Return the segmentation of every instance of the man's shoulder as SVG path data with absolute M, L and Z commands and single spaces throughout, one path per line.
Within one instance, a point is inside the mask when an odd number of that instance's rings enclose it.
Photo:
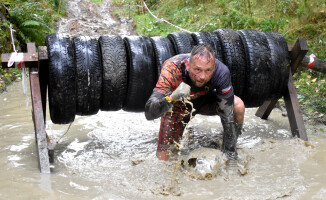
M 186 54 L 179 54 L 172 57 L 167 60 L 167 61 L 175 63 L 183 63 L 187 61 L 185 60 L 188 60 L 190 56 L 190 53 Z
M 225 64 L 220 61 L 221 60 L 216 59 L 215 62 L 216 63 L 215 70 L 215 75 L 222 75 L 230 73 L 229 69 Z

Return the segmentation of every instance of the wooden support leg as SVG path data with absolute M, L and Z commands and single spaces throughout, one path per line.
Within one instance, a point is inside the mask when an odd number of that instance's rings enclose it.
M 260 117 L 262 119 L 267 119 L 274 107 L 278 100 L 276 99 L 272 99 L 274 100 L 268 100 L 264 102 L 262 106 L 259 107 L 255 115 L 258 117 Z
M 38 60 L 39 77 L 41 94 L 43 111 L 44 123 L 46 120 L 46 102 L 47 98 L 46 98 L 48 82 L 48 63 L 47 48 L 44 46 L 40 46 L 38 49 L 38 54 L 39 62 Z
M 43 113 L 42 102 L 41 98 L 40 85 L 38 73 L 38 69 L 36 67 L 34 68 L 30 68 L 30 79 L 31 97 L 33 109 L 33 117 L 35 134 L 37 151 L 39 160 L 39 165 L 41 173 L 50 173 L 50 168 L 48 150 L 47 146 L 48 147 L 45 129 Z
M 308 140 L 305 129 L 304 125 L 303 118 L 300 112 L 300 109 L 292 76 L 302 61 L 306 54 L 308 50 L 308 46 L 306 40 L 303 38 L 299 38 L 293 46 L 291 44 L 289 47 L 290 56 L 291 62 L 289 68 L 289 80 L 287 89 L 284 95 L 284 98 L 288 116 L 290 123 L 292 134 L 293 136 L 297 136 L 304 140 Z M 263 119 L 267 119 L 278 100 L 274 99 L 275 100 L 271 100 L 265 101 L 263 105 L 257 110 L 256 115 L 257 116 Z
M 293 136 L 297 136 L 302 139 L 306 141 L 308 140 L 308 138 L 306 132 L 302 115 L 300 111 L 300 107 L 298 101 L 295 88 L 294 83 L 291 72 L 291 69 L 290 72 L 288 85 L 288 89 L 285 94 L 284 98 L 289 121 L 292 133 Z

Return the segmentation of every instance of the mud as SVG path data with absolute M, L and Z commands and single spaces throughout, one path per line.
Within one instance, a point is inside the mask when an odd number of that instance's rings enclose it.
M 82 36 L 92 36 L 97 38 L 103 35 L 109 34 L 110 35 L 134 35 L 134 28 L 132 24 L 133 20 L 130 18 L 125 18 L 123 17 L 119 18 L 115 17 L 111 14 L 113 10 L 110 6 L 110 0 L 105 0 L 99 5 L 95 3 L 90 2 L 86 0 L 69 0 L 68 3 L 67 18 L 61 18 L 57 24 L 57 28 L 56 32 L 61 33 L 70 33 L 71 37 Z
M 158 161 L 155 154 L 160 120 L 147 121 L 142 113 L 129 113 L 121 111 L 113 112 L 100 112 L 96 115 L 85 117 L 78 116 L 67 133 L 60 141 L 55 150 L 55 161 L 51 175 L 40 174 L 38 168 L 33 125 L 31 118 L 31 104 L 26 108 L 21 83 L 16 83 L 8 87 L 8 91 L 0 95 L 0 167 L 0 199 L 275 199 L 279 198 L 294 199 L 323 199 L 326 194 L 326 137 L 324 132 L 316 132 L 316 128 L 306 125 L 309 139 L 309 143 L 296 138 L 292 138 L 287 118 L 283 117 L 280 110 L 274 108 L 269 120 L 262 120 L 254 116 L 256 109 L 246 109 L 244 132 L 240 137 L 238 144 L 239 150 L 252 157 L 247 166 L 247 175 L 231 174 L 227 180 L 222 176 L 217 176 L 209 180 L 197 180 L 185 175 L 182 169 L 177 171 L 178 184 L 180 195 L 174 196 L 166 190 L 170 185 L 175 165 L 173 160 L 168 162 Z M 197 114 L 192 122 L 193 132 L 186 147 L 193 149 L 210 146 L 221 134 L 222 130 L 219 117 L 205 117 Z M 47 132 L 52 140 L 57 141 L 67 130 L 70 125 L 54 125 L 47 119 Z
M 72 125 L 56 125 L 51 122 L 47 114 L 46 130 L 52 141 L 59 141 L 55 148 L 55 161 L 50 175 L 39 173 L 31 112 L 31 103 L 26 106 L 21 83 L 15 83 L 7 88 L 7 92 L 0 94 L 0 199 L 92 199 L 96 200 L 105 199 L 185 199 L 189 200 L 214 199 L 296 199 L 300 200 L 313 199 L 326 199 L 326 127 L 322 125 L 313 125 L 305 124 L 310 142 L 305 142 L 291 135 L 288 119 L 282 116 L 282 112 L 278 109 L 273 110 L 268 120 L 263 120 L 254 116 L 257 109 L 247 109 L 245 117 L 244 130 L 238 141 L 238 148 L 243 154 L 248 155 L 251 159 L 244 168 L 246 175 L 232 174 L 226 179 L 222 176 L 213 177 L 209 180 L 199 180 L 188 177 L 180 167 L 175 171 L 175 159 L 167 162 L 157 160 L 155 156 L 160 120 L 147 121 L 143 113 L 134 113 L 121 111 L 111 112 L 99 112 L 98 114 L 86 117 L 77 116 Z M 110 15 L 103 17 L 112 32 L 104 32 L 110 30 L 103 24 L 96 26 L 93 20 L 101 18 L 96 14 L 88 14 L 92 17 L 87 18 L 87 12 L 88 4 L 80 0 L 71 0 L 69 6 L 74 10 L 68 12 L 69 19 L 61 19 L 58 31 L 67 32 L 74 36 L 78 35 L 123 34 L 131 33 L 128 28 L 118 32 L 120 24 Z M 206 117 L 197 115 L 191 122 L 192 131 L 182 153 L 186 154 L 197 148 L 211 148 L 218 145 L 222 132 L 222 127 L 219 116 Z M 177 179 L 178 196 L 171 195 L 169 188 L 174 174 Z M 102 13 L 110 1 L 105 1 L 104 7 L 97 7 Z M 131 27 L 131 20 L 127 25 Z M 97 11 L 95 5 L 93 11 Z

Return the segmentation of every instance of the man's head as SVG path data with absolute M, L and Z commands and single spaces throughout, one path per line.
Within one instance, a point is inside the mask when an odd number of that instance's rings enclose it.
M 204 86 L 211 78 L 215 69 L 215 61 L 214 52 L 211 46 L 207 44 L 201 44 L 196 46 L 192 49 L 189 61 L 186 62 L 186 66 L 187 70 L 189 73 L 190 78 L 195 86 L 200 87 Z

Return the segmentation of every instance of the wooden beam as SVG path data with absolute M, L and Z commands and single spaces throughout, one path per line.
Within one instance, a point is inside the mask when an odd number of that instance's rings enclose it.
M 291 53 L 290 51 L 290 56 L 291 62 L 290 64 L 292 73 L 295 73 L 297 68 L 298 68 L 304 57 L 308 51 L 308 46 L 306 41 L 305 38 L 298 38 L 296 42 L 292 49 Z
M 50 167 L 48 151 L 48 145 L 46 136 L 44 120 L 42 104 L 40 88 L 40 85 L 38 73 L 38 68 L 36 67 L 31 67 L 29 71 L 30 79 L 31 97 L 33 110 L 33 114 L 32 116 L 34 124 L 35 136 L 39 165 L 41 173 L 50 173 Z
M 39 76 L 41 95 L 43 111 L 44 123 L 46 120 L 46 98 L 48 82 L 48 59 L 47 50 L 46 46 L 39 46 L 38 49 L 38 56 L 39 60 L 38 62 Z
M 311 69 L 311 70 L 323 73 L 326 73 L 326 62 L 323 60 L 316 58 L 314 60 L 314 64 L 312 68 Z M 300 68 L 307 68 L 308 65 L 310 61 L 310 56 L 305 56 L 300 64 Z
M 291 69 L 290 70 L 289 79 L 287 91 L 285 92 L 284 99 L 287 112 L 290 125 L 292 133 L 293 136 L 297 136 L 302 139 L 306 141 L 308 140 L 308 138 L 306 132 L 302 115 L 300 109 L 299 103 L 297 97 L 293 79 Z
M 260 117 L 262 119 L 267 119 L 270 114 L 275 106 L 275 104 L 276 104 L 278 100 L 276 99 L 272 99 L 274 100 L 268 100 L 263 103 L 264 104 L 260 106 L 257 111 L 255 115 L 258 117 Z
M 33 67 L 33 66 L 38 60 L 38 55 L 36 51 L 35 44 L 36 43 L 27 43 L 27 48 L 28 52 L 26 53 L 20 53 L 18 54 L 23 54 L 25 66 L 28 67 Z M 2 68 L 8 68 L 7 64 L 11 57 L 12 53 L 9 53 L 5 54 L 1 54 L 1 58 Z M 15 62 L 19 62 L 17 59 Z M 13 66 L 14 68 L 14 65 Z

